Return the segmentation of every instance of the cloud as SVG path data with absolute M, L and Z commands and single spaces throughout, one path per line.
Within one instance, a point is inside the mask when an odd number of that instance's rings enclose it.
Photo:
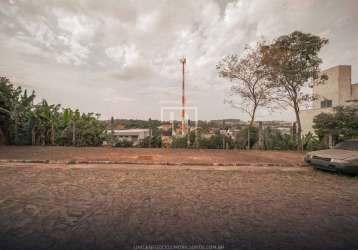
M 130 44 L 132 45 L 126 45 L 111 47 L 105 49 L 105 52 L 108 57 L 114 61 L 121 64 L 121 65 L 126 66 L 134 64 L 139 58 L 139 54 L 137 49 L 136 48 L 135 44 Z
M 323 35 L 330 39 L 330 44 L 322 50 L 323 67 L 328 67 L 338 64 L 353 64 L 353 81 L 358 83 L 358 50 L 356 25 L 358 21 L 355 11 L 358 7 L 358 2 L 354 0 L 338 1 L 316 0 L 306 0 L 298 2 L 294 0 L 279 0 L 275 1 L 259 0 L 196 0 L 168 1 L 162 0 L 132 1 L 112 0 L 102 1 L 90 0 L 74 1 L 70 0 L 54 1 L 43 0 L 29 1 L 0 1 L 0 53 L 4 59 L 0 61 L 0 72 L 21 79 L 24 84 L 35 87 L 42 96 L 52 101 L 75 106 L 84 110 L 99 112 L 107 118 L 118 113 L 139 118 L 159 117 L 161 104 L 168 102 L 180 103 L 181 87 L 181 70 L 179 60 L 182 56 L 187 56 L 186 83 L 187 97 L 193 105 L 199 107 L 200 118 L 209 119 L 227 117 L 248 118 L 243 114 L 222 103 L 230 84 L 217 76 L 215 65 L 223 56 L 234 53 L 241 54 L 246 44 L 252 44 L 263 36 L 269 40 L 281 35 L 297 30 Z M 294 119 L 291 111 L 271 114 L 267 119 Z
M 113 96 L 111 97 L 105 98 L 104 101 L 107 102 L 113 103 L 124 102 L 130 102 L 135 100 L 132 98 L 120 96 Z
M 137 64 L 125 65 L 118 73 L 114 73 L 113 76 L 116 79 L 123 80 L 121 81 L 141 80 L 145 80 L 150 81 L 154 76 L 155 78 L 155 73 L 152 67 L 143 63 L 139 63 Z

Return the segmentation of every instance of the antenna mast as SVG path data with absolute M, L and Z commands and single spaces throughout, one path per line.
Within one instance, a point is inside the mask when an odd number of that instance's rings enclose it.
M 182 135 L 185 135 L 186 128 L 185 125 L 185 104 L 186 100 L 185 95 L 185 70 L 186 58 L 184 57 L 180 59 L 180 61 L 182 65 L 182 108 L 181 119 L 182 117 L 181 126 L 181 131 Z

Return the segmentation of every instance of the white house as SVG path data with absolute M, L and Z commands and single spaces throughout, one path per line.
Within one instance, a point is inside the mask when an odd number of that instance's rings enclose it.
M 124 141 L 124 140 L 132 142 L 134 146 L 137 145 L 143 140 L 147 137 L 150 136 L 150 129 L 125 129 L 123 130 L 113 130 L 114 134 L 114 141 Z M 111 134 L 111 130 L 107 130 L 107 134 Z

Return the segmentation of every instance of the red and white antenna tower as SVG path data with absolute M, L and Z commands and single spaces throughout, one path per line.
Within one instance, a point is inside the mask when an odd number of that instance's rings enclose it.
M 180 61 L 182 65 L 182 106 L 181 119 L 182 117 L 181 126 L 181 131 L 182 135 L 185 135 L 186 127 L 186 123 L 185 118 L 186 120 L 185 107 L 186 100 L 185 93 L 185 70 L 186 58 L 184 57 L 180 59 Z

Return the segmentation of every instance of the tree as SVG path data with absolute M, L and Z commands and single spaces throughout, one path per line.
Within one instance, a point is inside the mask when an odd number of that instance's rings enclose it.
M 22 139 L 27 137 L 26 132 L 28 125 L 33 101 L 35 97 L 34 91 L 31 95 L 28 95 L 26 89 L 24 92 L 21 87 L 14 87 L 11 83 L 9 79 L 5 77 L 0 77 L 0 134 L 7 142 L 16 144 L 21 143 Z M 21 130 L 23 138 L 21 138 L 18 135 L 19 130 Z
M 114 122 L 114 118 L 112 115 L 111 120 L 111 125 L 110 123 L 111 132 L 111 144 L 114 145 L 114 126 L 115 126 Z
M 250 130 L 248 127 L 240 130 L 240 132 L 236 134 L 235 139 L 235 147 L 239 149 L 244 149 L 248 147 L 248 145 L 253 145 L 258 142 L 257 141 L 258 129 L 254 127 L 253 126 Z M 250 136 L 247 135 L 250 134 Z
M 161 137 L 160 135 L 154 135 L 152 136 L 148 136 L 144 138 L 144 139 L 140 141 L 139 146 L 139 147 L 146 148 L 160 148 L 162 146 L 162 142 Z
M 219 134 L 215 134 L 208 138 L 200 138 L 198 139 L 200 148 L 217 149 L 222 149 L 226 147 L 227 146 L 223 144 L 225 140 L 225 144 L 227 144 L 230 149 L 234 148 L 234 143 L 231 137 L 225 135 Z
M 59 118 L 58 135 L 59 133 L 58 143 L 61 145 L 71 145 L 75 146 L 76 144 L 76 122 L 81 118 L 81 114 L 78 109 L 74 110 L 70 108 L 64 108 L 62 114 L 61 112 Z
M 50 143 L 51 145 L 55 145 L 56 137 L 56 130 L 58 125 L 59 119 L 59 115 L 60 105 L 55 105 L 53 104 L 49 105 L 47 101 L 44 99 L 35 106 L 33 118 L 35 120 L 34 125 L 35 137 L 36 139 L 36 134 L 40 134 L 40 144 L 44 145 Z
M 94 146 L 101 145 L 105 136 L 105 123 L 99 120 L 99 115 L 91 113 L 80 113 L 79 110 L 72 110 L 68 108 L 62 109 L 60 105 L 50 104 L 44 99 L 39 103 L 35 105 L 33 103 L 35 96 L 34 91 L 28 96 L 28 92 L 20 87 L 13 86 L 8 78 L 4 77 L 0 77 L 0 136 L 1 142 L 5 142 L 9 144 L 19 144 L 64 145 L 87 146 Z
M 319 84 L 323 82 L 327 79 L 326 75 L 320 74 L 320 70 L 319 65 L 323 62 L 318 55 L 321 48 L 328 43 L 327 39 L 307 33 L 303 33 L 299 31 L 295 31 L 290 34 L 278 37 L 271 45 L 261 45 L 262 60 L 262 64 L 266 66 L 269 71 L 268 78 L 272 83 L 271 87 L 276 90 L 278 100 L 293 108 L 296 117 L 297 129 L 297 149 L 302 150 L 300 110 L 301 106 L 311 101 L 317 97 L 311 94 L 307 94 L 305 90 L 313 86 L 312 83 Z
M 335 113 L 322 113 L 314 117 L 313 122 L 314 123 L 313 127 L 316 133 L 320 140 L 324 139 L 327 135 L 331 135 L 335 141 L 340 141 L 353 138 L 358 138 L 358 107 L 350 106 L 345 107 L 339 106 L 334 108 Z
M 30 135 L 31 117 L 32 109 L 33 105 L 32 104 L 35 97 L 34 91 L 31 95 L 28 95 L 26 90 L 22 92 L 22 90 L 20 87 L 18 88 L 20 95 L 15 98 L 11 106 L 9 115 L 12 122 L 13 128 L 12 133 L 13 131 L 13 144 L 30 144 Z
M 272 89 L 269 87 L 266 66 L 262 62 L 262 55 L 260 52 L 260 43 L 255 49 L 247 48 L 244 56 L 240 58 L 238 55 L 233 55 L 227 56 L 216 66 L 220 77 L 227 78 L 232 81 L 231 92 L 231 99 L 227 100 L 233 107 L 241 109 L 250 116 L 250 121 L 248 133 L 248 148 L 250 148 L 250 129 L 252 128 L 257 110 L 260 107 L 267 106 L 272 100 Z M 236 98 L 238 95 L 240 97 L 237 102 Z

